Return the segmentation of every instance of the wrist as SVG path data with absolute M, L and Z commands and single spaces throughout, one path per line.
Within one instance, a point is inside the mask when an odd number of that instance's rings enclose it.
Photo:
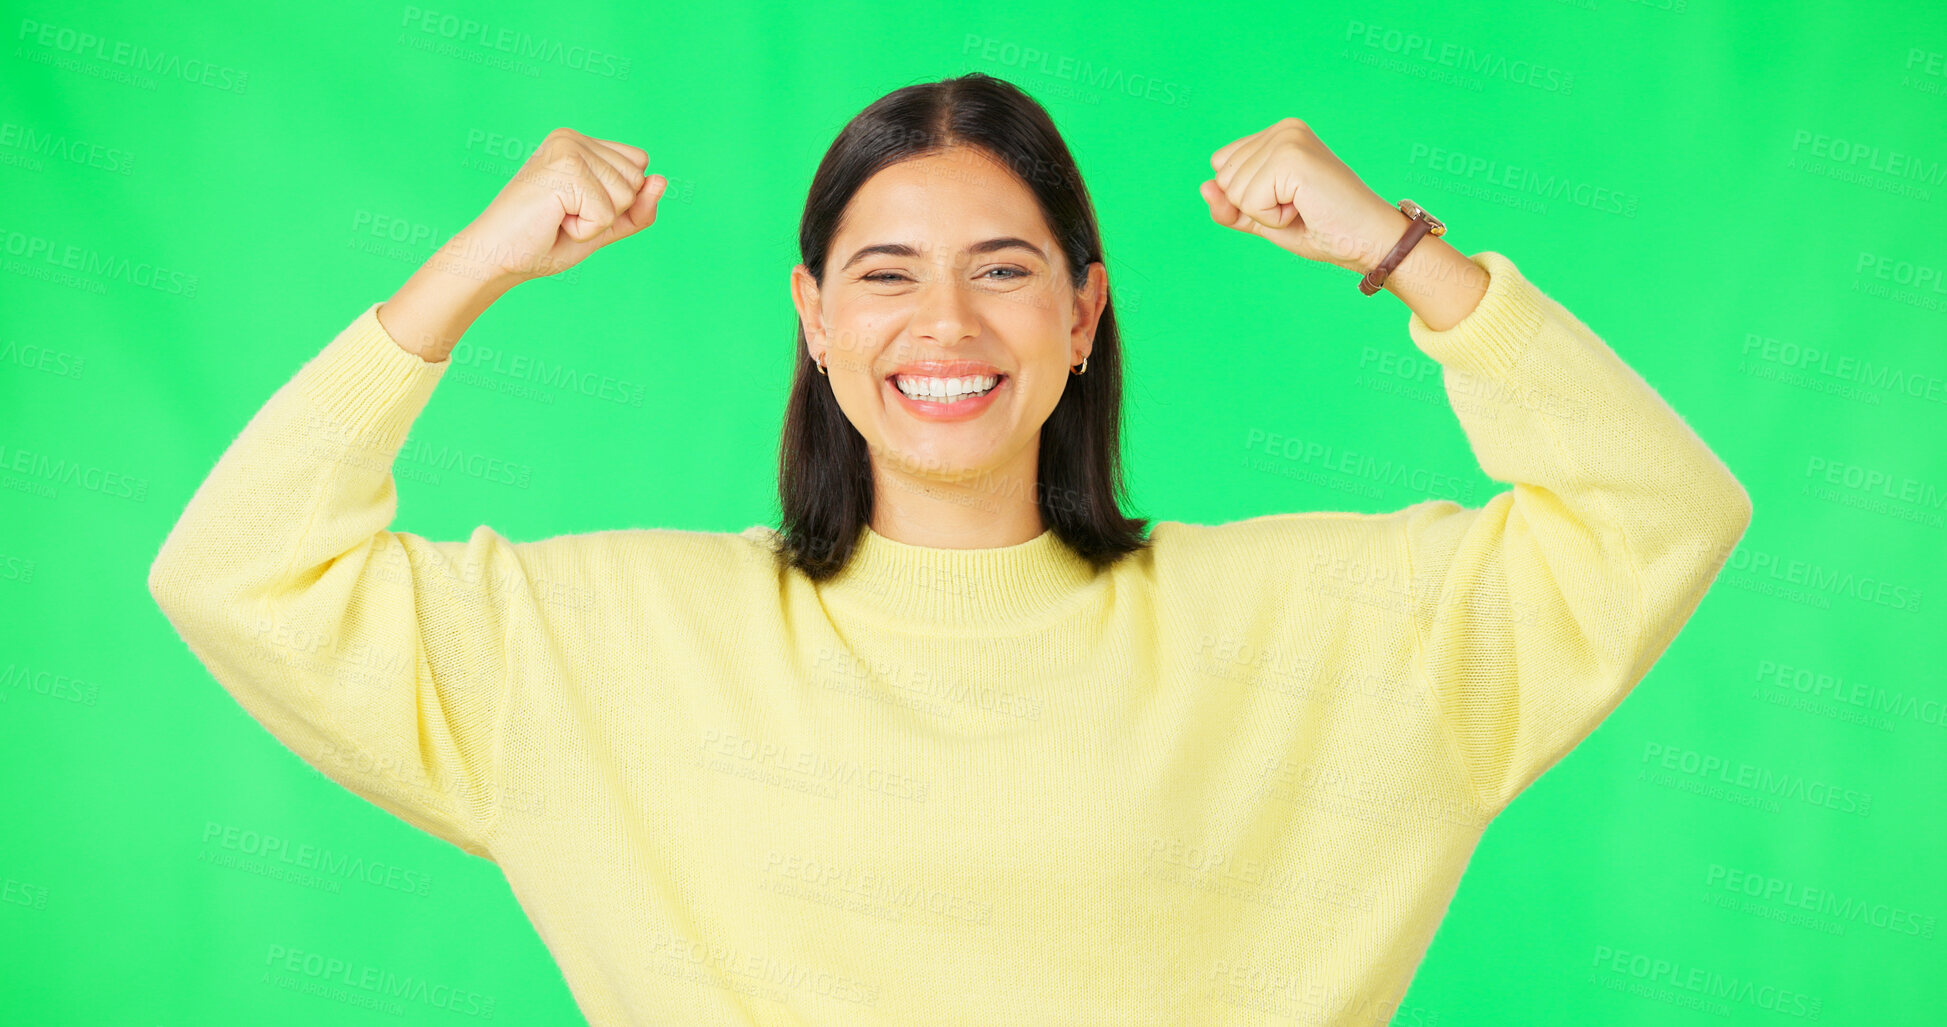
M 1464 319 L 1476 308 L 1486 292 L 1488 274 L 1467 256 L 1440 237 L 1428 235 L 1420 240 L 1382 284 L 1382 290 L 1391 292 L 1431 328 L 1437 331 L 1447 330 Z
M 401 347 L 433 364 L 445 360 L 474 321 L 513 285 L 500 276 L 484 275 L 477 266 L 454 262 L 435 253 L 379 310 L 381 324 Z
M 531 277 L 508 270 L 502 258 L 509 256 L 498 247 L 477 243 L 471 224 L 438 248 L 426 262 L 422 270 L 449 280 L 456 290 L 497 297 Z
M 1411 225 L 1411 220 L 1395 207 L 1384 207 L 1375 211 L 1366 229 L 1359 234 L 1351 256 L 1339 265 L 1362 277 L 1376 267 L 1400 240 Z
M 1470 314 L 1485 293 L 1487 276 L 1479 266 L 1441 237 L 1429 231 L 1418 238 L 1380 285 L 1380 290 L 1392 293 L 1433 330 L 1447 330 Z M 1354 247 L 1358 252 L 1354 258 L 1340 264 L 1363 278 L 1378 266 L 1414 225 L 1414 221 L 1396 206 L 1376 211 L 1366 231 L 1361 234 L 1366 243 Z

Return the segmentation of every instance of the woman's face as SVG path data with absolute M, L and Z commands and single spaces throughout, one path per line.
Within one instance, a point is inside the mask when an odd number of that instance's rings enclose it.
M 853 196 L 831 245 L 821 288 L 801 264 L 793 269 L 793 292 L 813 359 L 823 358 L 837 403 L 870 446 L 876 472 L 949 481 L 996 472 L 1035 471 L 1040 429 L 1067 386 L 1071 367 L 1087 356 L 1106 295 L 1106 271 L 1092 262 L 1083 290 L 1071 286 L 1066 262 L 1027 185 L 984 151 L 958 146 L 936 155 L 911 159 L 880 170 Z

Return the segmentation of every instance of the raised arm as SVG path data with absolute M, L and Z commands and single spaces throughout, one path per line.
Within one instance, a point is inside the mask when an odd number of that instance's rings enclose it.
M 261 408 L 217 462 L 162 545 L 148 575 L 149 591 L 195 655 L 250 714 L 296 754 L 357 794 L 466 851 L 488 858 L 499 805 L 497 742 L 509 702 L 508 641 L 543 639 L 548 590 L 537 543 L 514 545 L 483 524 L 465 541 L 436 542 L 389 528 L 397 508 L 392 466 L 410 428 L 448 366 L 447 355 L 471 322 L 514 283 L 570 267 L 589 253 L 652 223 L 663 180 L 641 177 L 647 158 L 640 150 L 558 129 L 475 222 L 432 257 L 389 301 L 366 308 Z
M 1722 462 L 1650 386 L 1579 320 L 1529 282 L 1505 256 L 1488 250 L 1466 258 L 1489 276 L 1478 306 L 1446 330 L 1433 330 L 1417 311 L 1408 316 L 1413 343 L 1443 365 L 1445 390 L 1485 474 L 1512 487 L 1473 509 L 1443 499 L 1414 505 L 1398 516 L 1399 540 L 1415 590 L 1416 662 L 1452 731 L 1479 799 L 1491 810 L 1502 808 L 1592 731 L 1640 681 L 1687 621 L 1747 527 L 1753 510 L 1749 495 Z
M 539 618 L 516 548 L 484 525 L 466 542 L 436 542 L 386 529 L 397 508 L 391 469 L 405 432 L 448 365 L 410 354 L 385 333 L 376 304 L 366 309 L 254 416 L 195 493 L 152 564 L 148 583 L 155 600 L 195 655 L 246 710 L 293 752 L 343 785 L 420 828 L 485 857 L 494 811 L 493 740 L 508 686 L 503 645 L 510 628 Z
M 1752 502 L 1732 474 L 1662 399 L 1583 324 L 1527 281 L 1504 256 L 1490 251 L 1466 257 L 1441 238 L 1426 235 L 1415 244 L 1382 287 L 1408 304 L 1411 340 L 1443 366 L 1446 392 L 1485 473 L 1513 487 L 1474 510 L 1445 499 L 1417 504 L 1390 516 L 1396 550 L 1413 583 L 1414 670 L 1433 694 L 1437 714 L 1453 735 L 1462 767 L 1483 806 L 1496 812 L 1590 732 L 1647 672 L 1694 610 L 1749 524 Z M 1305 258 L 1367 274 L 1403 237 L 1408 217 L 1369 189 L 1300 119 L 1286 118 L 1218 149 L 1211 157 L 1214 176 L 1199 187 L 1216 223 L 1261 237 Z

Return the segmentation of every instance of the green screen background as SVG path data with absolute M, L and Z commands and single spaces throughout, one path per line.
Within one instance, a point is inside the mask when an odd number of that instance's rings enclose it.
M 13 1023 L 449 1023 L 579 1024 L 570 992 L 494 866 L 418 832 L 302 764 L 247 717 L 177 638 L 144 587 L 158 545 L 217 456 L 277 386 L 483 208 L 544 133 L 559 125 L 640 145 L 672 186 L 648 232 L 508 296 L 474 326 L 413 438 L 523 468 L 521 485 L 402 457 L 398 529 L 453 540 L 484 522 L 516 540 L 631 526 L 734 531 L 775 517 L 775 455 L 794 331 L 786 278 L 810 173 L 845 120 L 890 89 L 976 69 L 1013 80 L 1048 106 L 1081 164 L 1100 216 L 1127 353 L 1127 451 L 1136 515 L 1204 524 L 1306 509 L 1392 511 L 1429 496 L 1251 448 L 1255 432 L 1302 438 L 1472 483 L 1472 507 L 1506 487 L 1483 476 L 1395 296 L 1361 297 L 1352 276 L 1212 224 L 1197 193 L 1212 150 L 1285 116 L 1300 116 L 1379 194 L 1425 203 L 1463 252 L 1502 251 L 1649 381 L 1746 483 L 1756 518 L 1707 600 L 1627 703 L 1491 825 L 1394 1022 L 1674 1024 L 1919 1023 L 1938 1015 L 1947 906 L 1942 587 L 1947 508 L 1947 8 L 1925 3 L 1805 9 L 1683 0 L 1126 8 L 620 4 L 539 9 L 477 0 L 463 10 L 394 4 L 6 4 L 0 59 L 0 469 L 0 1018 Z M 471 1008 L 370 1007 L 294 972 L 267 979 L 271 953 L 296 949 L 469 993 Z M 528 383 L 503 369 L 515 357 L 566 363 L 637 388 L 641 405 Z M 297 879 L 254 838 L 331 850 L 397 874 Z M 1848 810 L 1736 783 L 1742 767 L 1765 780 L 1835 790 Z M 1727 997 L 1685 983 L 1762 988 Z

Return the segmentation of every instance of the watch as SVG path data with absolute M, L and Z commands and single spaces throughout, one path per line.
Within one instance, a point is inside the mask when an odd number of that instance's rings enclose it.
M 1379 291 L 1389 274 L 1394 270 L 1422 237 L 1427 235 L 1440 236 L 1446 232 L 1446 224 L 1409 199 L 1402 199 L 1396 207 L 1409 218 L 1409 226 L 1399 241 L 1385 257 L 1362 277 L 1358 284 L 1361 292 L 1369 296 Z

